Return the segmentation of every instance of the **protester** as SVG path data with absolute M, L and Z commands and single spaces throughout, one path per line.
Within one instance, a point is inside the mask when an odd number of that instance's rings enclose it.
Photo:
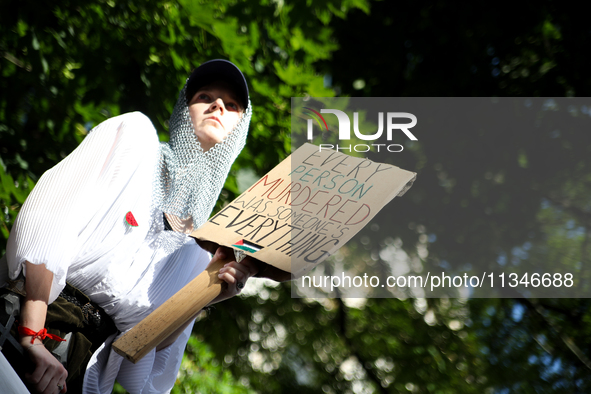
M 232 164 L 244 146 L 252 112 L 246 80 L 236 65 L 224 60 L 213 60 L 203 64 L 192 73 L 181 91 L 169 123 L 170 143 L 160 143 L 150 119 L 137 111 L 106 120 L 93 129 L 77 149 L 42 176 L 23 206 L 11 231 L 6 254 L 0 262 L 0 284 L 22 295 L 24 288 L 18 329 L 21 344 L 32 363 L 24 378 L 32 390 L 46 394 L 62 392 L 111 393 L 115 379 L 130 393 L 166 393 L 173 387 L 194 319 L 134 365 L 110 349 L 112 342 L 134 326 L 205 269 L 209 263 L 224 257 L 230 252 L 219 249 L 212 258 L 187 234 L 208 220 Z M 233 261 L 220 270 L 220 277 L 229 284 L 215 302 L 237 295 L 247 280 L 259 271 L 259 263 L 248 259 L 239 262 Z M 66 369 L 50 351 L 61 347 L 61 358 L 67 358 Z M 42 342 L 45 326 L 52 335 Z M 60 346 L 62 338 L 66 338 L 67 347 Z

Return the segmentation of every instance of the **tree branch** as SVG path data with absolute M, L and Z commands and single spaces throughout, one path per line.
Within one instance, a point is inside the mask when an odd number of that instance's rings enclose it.
M 584 354 L 571 337 L 563 333 L 561 328 L 546 316 L 545 309 L 540 303 L 524 298 L 516 299 L 531 310 L 535 311 L 537 315 L 541 317 L 544 322 L 550 327 L 550 331 L 561 339 L 562 341 L 576 358 L 586 367 L 591 371 L 591 360 Z

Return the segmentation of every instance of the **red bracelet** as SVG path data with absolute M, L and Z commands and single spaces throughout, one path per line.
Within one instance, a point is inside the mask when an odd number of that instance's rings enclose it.
M 61 342 L 66 340 L 58 336 L 53 334 L 47 333 L 47 329 L 45 328 L 37 332 L 35 332 L 27 327 L 19 326 L 18 329 L 18 333 L 22 336 L 32 336 L 31 343 L 32 345 L 37 337 L 41 340 L 45 339 L 45 337 Z

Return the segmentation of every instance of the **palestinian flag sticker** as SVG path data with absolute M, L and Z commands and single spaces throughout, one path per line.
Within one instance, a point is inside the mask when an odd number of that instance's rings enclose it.
M 232 245 L 232 246 L 236 248 L 247 252 L 254 253 L 262 249 L 262 247 L 253 243 L 249 242 L 245 240 L 241 240 Z
M 138 225 L 138 224 L 133 215 L 131 211 L 130 211 L 126 213 L 125 217 L 126 223 L 132 227 L 137 227 Z

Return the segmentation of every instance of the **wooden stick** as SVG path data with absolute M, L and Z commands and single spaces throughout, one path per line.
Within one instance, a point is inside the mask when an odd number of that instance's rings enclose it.
M 132 362 L 136 363 L 174 332 L 191 319 L 221 293 L 223 287 L 226 283 L 218 278 L 218 271 L 227 263 L 234 260 L 233 256 L 215 262 L 173 296 L 116 341 L 112 344 L 112 348 L 119 354 Z

